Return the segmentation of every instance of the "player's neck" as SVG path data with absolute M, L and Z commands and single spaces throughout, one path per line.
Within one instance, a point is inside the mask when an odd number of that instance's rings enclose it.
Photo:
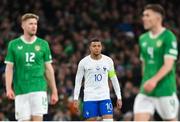
M 156 25 L 158 26 L 154 26 L 150 31 L 152 34 L 153 35 L 155 36 L 160 34 L 164 29 L 165 28 L 161 25 Z
M 95 60 L 98 60 L 102 58 L 102 55 L 100 54 L 98 55 L 90 54 L 90 57 Z
M 33 40 L 37 37 L 35 35 L 31 35 L 25 34 L 23 35 L 24 39 L 28 42 L 30 42 L 35 41 Z

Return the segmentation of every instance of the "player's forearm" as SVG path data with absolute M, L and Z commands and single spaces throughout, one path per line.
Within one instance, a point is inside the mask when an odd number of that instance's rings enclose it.
M 153 77 L 154 81 L 158 83 L 161 79 L 167 75 L 172 69 L 174 62 L 174 60 L 172 59 L 166 59 L 164 64 L 160 69 L 157 74 Z
M 5 73 L 6 89 L 6 90 L 11 89 L 12 89 L 12 85 L 13 73 L 13 67 L 12 67 L 7 64 L 6 66 Z
M 54 71 L 52 67 L 48 67 L 50 68 L 47 68 L 45 73 L 48 84 L 51 90 L 51 92 L 55 92 L 53 93 L 57 92 L 56 83 L 55 82 Z

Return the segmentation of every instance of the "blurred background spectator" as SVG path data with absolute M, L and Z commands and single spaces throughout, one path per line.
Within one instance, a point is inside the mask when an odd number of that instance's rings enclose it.
M 21 35 L 20 20 L 21 15 L 27 12 L 32 12 L 40 16 L 38 36 L 47 40 L 50 45 L 53 57 L 53 65 L 55 70 L 56 82 L 60 99 L 57 105 L 53 106 L 49 106 L 49 113 L 45 115 L 44 120 L 64 121 L 73 120 L 83 120 L 80 109 L 78 113 L 75 112 L 72 104 L 74 81 L 78 63 L 81 58 L 88 54 L 89 51 L 87 47 L 88 38 L 93 35 L 99 36 L 103 40 L 104 46 L 103 53 L 111 57 L 114 61 L 119 81 L 121 85 L 123 100 L 123 106 L 120 112 L 115 106 L 114 111 L 114 119 L 128 121 L 133 119 L 133 105 L 135 96 L 138 92 L 141 79 L 141 68 L 139 59 L 138 40 L 139 35 L 144 32 L 141 22 L 141 13 L 144 6 L 148 3 L 153 3 L 157 0 L 88 0 L 35 0 L 1 0 L 0 3 L 0 77 L 0 121 L 9 120 L 15 120 L 14 113 L 14 102 L 6 99 L 5 92 L 4 72 L 5 68 L 4 59 L 6 54 L 8 42 L 12 39 Z M 179 14 L 180 10 L 180 1 L 176 0 L 170 1 L 166 0 L 162 0 L 158 2 L 165 7 L 166 13 L 166 19 L 164 22 L 165 26 L 173 30 L 179 40 L 180 34 L 180 18 Z M 178 57 L 177 64 L 177 75 L 178 95 L 180 98 L 180 60 Z M 114 103 L 116 99 L 111 86 L 111 97 Z M 154 120 L 161 120 L 158 115 L 155 115 Z M 80 108 L 82 108 L 81 100 L 80 102 Z

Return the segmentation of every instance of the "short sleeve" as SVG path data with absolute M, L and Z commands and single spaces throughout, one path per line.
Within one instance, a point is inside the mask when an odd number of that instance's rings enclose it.
M 170 57 L 174 59 L 177 59 L 178 51 L 177 44 L 177 40 L 175 36 L 171 31 L 170 33 L 168 33 L 166 38 L 164 46 L 165 46 L 165 52 L 164 56 L 166 57 Z
M 45 63 L 51 63 L 52 62 L 52 58 L 49 46 L 50 45 L 46 42 L 45 46 L 45 50 L 44 59 Z
M 138 41 L 139 47 L 139 57 L 142 62 L 144 59 L 141 47 L 141 42 L 140 37 Z
M 8 47 L 7 54 L 5 59 L 5 63 L 12 63 L 13 65 L 14 61 L 14 56 L 12 43 L 11 41 L 8 45 Z

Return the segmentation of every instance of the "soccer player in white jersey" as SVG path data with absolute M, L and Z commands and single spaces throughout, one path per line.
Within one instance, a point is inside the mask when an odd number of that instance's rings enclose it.
M 115 71 L 114 66 L 114 64 L 111 58 L 102 54 L 101 53 L 102 49 L 102 45 L 100 40 L 96 37 L 90 40 L 89 48 L 90 50 L 90 55 L 87 56 L 80 61 L 78 67 L 75 81 L 74 98 L 74 106 L 78 111 L 78 100 L 83 77 L 84 77 L 85 81 L 84 82 L 84 91 L 83 112 L 83 117 L 87 120 L 97 120 L 97 117 L 102 117 L 103 120 L 113 121 L 113 108 L 112 103 L 110 97 L 110 92 L 108 82 L 108 77 L 110 78 L 117 97 L 117 106 L 120 110 L 122 105 L 120 87 Z

